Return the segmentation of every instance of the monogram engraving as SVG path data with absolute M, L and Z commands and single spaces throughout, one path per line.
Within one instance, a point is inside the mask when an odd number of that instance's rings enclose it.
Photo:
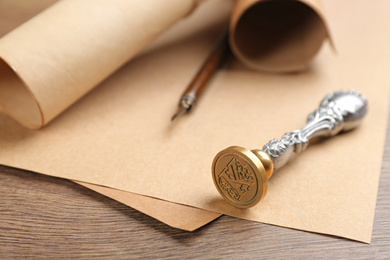
M 220 186 L 231 198 L 240 201 L 244 194 L 249 191 L 255 182 L 255 179 L 253 173 L 249 167 L 245 164 L 241 164 L 237 158 L 232 158 L 226 166 L 221 172 L 218 177 Z

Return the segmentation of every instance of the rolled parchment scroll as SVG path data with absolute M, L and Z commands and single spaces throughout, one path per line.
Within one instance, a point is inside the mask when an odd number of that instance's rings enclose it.
M 276 72 L 294 72 L 306 69 L 313 58 L 320 48 L 325 39 L 329 39 L 332 46 L 333 46 L 321 4 L 318 0 L 237 0 L 234 7 L 230 24 L 230 45 L 236 57 L 247 66 L 253 69 L 258 70 Z
M 31 128 L 41 128 L 125 63 L 170 26 L 191 12 L 197 5 L 198 0 L 166 0 L 162 1 L 148 0 L 96 0 L 92 3 L 88 0 L 61 0 L 24 24 L 0 39 L 0 103 L 2 110 L 24 126 Z

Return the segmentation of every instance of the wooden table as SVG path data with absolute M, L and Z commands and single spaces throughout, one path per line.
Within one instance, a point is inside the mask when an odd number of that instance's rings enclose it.
M 36 258 L 70 258 L 127 259 L 134 258 L 141 259 L 164 258 L 185 259 L 189 258 L 214 259 L 218 258 L 247 259 L 310 259 L 314 258 L 333 259 L 355 259 L 390 258 L 390 220 L 388 216 L 390 212 L 390 133 L 389 130 L 384 155 L 371 245 L 326 235 L 317 234 L 248 221 L 224 216 L 194 232 L 187 232 L 172 228 L 154 219 L 113 200 L 96 193 L 67 180 L 55 178 L 21 170 L 0 166 L 0 258 L 4 259 L 25 257 Z

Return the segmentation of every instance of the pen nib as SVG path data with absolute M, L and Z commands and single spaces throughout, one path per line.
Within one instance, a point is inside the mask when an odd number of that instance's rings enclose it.
M 192 106 L 194 102 L 194 100 L 193 98 L 188 96 L 183 96 L 179 104 L 179 107 L 177 111 L 173 116 L 171 119 L 171 121 L 175 121 L 173 120 L 180 115 L 185 113 L 191 110 Z
M 182 114 L 186 112 L 187 110 L 185 107 L 181 106 L 180 105 L 177 111 L 173 116 L 171 119 L 171 121 L 174 121 L 175 118 Z

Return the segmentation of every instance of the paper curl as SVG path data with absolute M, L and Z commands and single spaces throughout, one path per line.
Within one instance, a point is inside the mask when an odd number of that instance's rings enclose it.
M 306 69 L 326 38 L 330 38 L 322 8 L 318 0 L 302 0 L 298 1 L 284 0 L 237 0 L 234 8 L 230 25 L 230 43 L 235 56 L 243 63 L 247 66 L 253 69 L 265 71 L 280 72 L 291 72 L 300 71 Z
M 197 4 L 197 0 L 166 0 L 162 1 L 148 0 L 139 1 L 135 0 L 95 0 L 92 5 L 89 0 L 61 0 L 5 36 L 0 41 L 0 103 L 4 111 L 23 125 L 30 128 L 40 128 L 49 122 L 64 110 L 97 85 L 139 52 L 170 26 L 191 12 Z

